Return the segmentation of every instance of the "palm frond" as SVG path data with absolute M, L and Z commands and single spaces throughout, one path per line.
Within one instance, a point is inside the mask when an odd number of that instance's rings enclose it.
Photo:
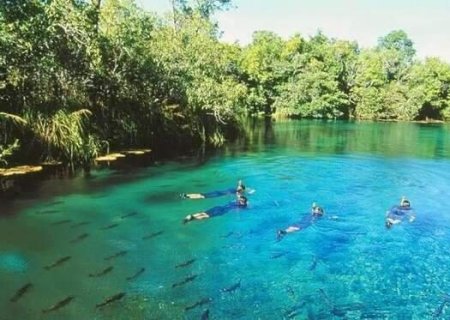
M 19 126 L 24 127 L 28 125 L 28 121 L 23 118 L 17 115 L 12 114 L 3 112 L 0 112 L 0 118 L 4 118 L 4 119 L 12 121 L 15 124 Z

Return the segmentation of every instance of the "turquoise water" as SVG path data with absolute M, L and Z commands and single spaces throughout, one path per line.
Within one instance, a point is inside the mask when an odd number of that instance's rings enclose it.
M 247 137 L 199 160 L 190 158 L 129 170 L 118 165 L 93 171 L 91 177 L 78 176 L 71 179 L 51 179 L 40 182 L 39 187 L 15 200 L 13 204 L 0 204 L 0 319 L 199 319 L 207 309 L 211 319 L 450 319 L 450 303 L 445 303 L 445 294 L 450 292 L 450 214 L 447 203 L 450 186 L 450 127 L 438 125 L 293 121 L 249 127 Z M 239 178 L 256 191 L 249 195 L 249 207 L 244 210 L 233 210 L 223 216 L 182 225 L 184 216 L 232 201 L 232 196 L 200 200 L 186 200 L 179 197 L 181 192 L 205 192 L 233 187 Z M 415 223 L 405 222 L 389 230 L 384 227 L 384 213 L 404 195 L 408 196 L 417 214 Z M 280 242 L 276 242 L 276 230 L 289 226 L 308 214 L 312 201 L 320 203 L 326 211 L 325 217 L 307 229 L 288 235 Z M 75 297 L 69 304 L 56 311 L 43 314 L 43 310 L 70 296 Z M 124 298 L 99 309 L 94 306 L 120 292 L 125 292 Z M 10 302 L 16 291 L 27 283 L 34 285 L 16 302 Z M 68 255 L 69 260 L 49 270 L 43 268 Z M 113 270 L 100 277 L 88 277 L 111 266 Z M 104 259 L 122 251 L 127 253 L 109 260 Z M 134 279 L 126 280 L 142 269 L 146 270 Z M 202 299 L 204 304 L 185 311 Z M 193 280 L 172 288 L 191 276 Z

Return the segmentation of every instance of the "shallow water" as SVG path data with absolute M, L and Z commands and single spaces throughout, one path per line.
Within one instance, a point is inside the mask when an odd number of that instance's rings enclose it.
M 450 213 L 446 202 L 450 185 L 450 127 L 441 125 L 292 121 L 254 126 L 248 136 L 201 160 L 183 159 L 131 171 L 114 168 L 94 170 L 89 178 L 78 176 L 71 179 L 53 179 L 42 181 L 38 188 L 8 204 L 0 204 L 0 319 L 199 319 L 207 308 L 212 319 L 450 319 L 450 302 L 445 305 L 445 293 L 450 293 Z M 182 225 L 181 220 L 188 214 L 233 201 L 232 196 L 200 200 L 186 200 L 179 197 L 182 192 L 204 192 L 232 187 L 239 178 L 256 191 L 249 195 L 249 207 L 244 210 L 233 210 L 223 216 Z M 388 231 L 384 225 L 384 213 L 403 196 L 408 196 L 417 214 L 415 223 L 404 222 Z M 286 227 L 308 213 L 313 200 L 325 207 L 326 216 L 307 229 L 286 236 L 282 241 L 276 242 L 276 230 Z M 70 296 L 75 297 L 69 304 L 56 311 L 43 314 L 43 310 Z M 107 298 L 121 292 L 126 294 L 121 300 L 99 308 L 94 307 Z M 27 283 L 33 284 L 16 302 L 10 302 L 16 291 Z M 44 269 L 64 257 L 72 258 L 48 270 Z M 112 270 L 102 276 L 90 277 L 101 272 L 111 266 Z M 203 299 L 203 305 L 184 310 Z M 143 273 L 130 280 L 141 268 L 146 268 Z M 105 259 L 123 251 L 124 255 Z

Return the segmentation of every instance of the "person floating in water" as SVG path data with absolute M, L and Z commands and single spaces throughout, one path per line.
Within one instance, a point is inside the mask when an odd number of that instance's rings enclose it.
M 408 218 L 409 222 L 413 222 L 415 219 L 415 214 L 411 206 L 410 202 L 407 198 L 403 196 L 400 201 L 400 205 L 396 205 L 386 212 L 386 217 L 385 224 L 387 228 L 391 228 L 394 225 L 400 223 L 406 218 Z
M 235 193 L 238 195 L 243 195 L 245 192 L 245 186 L 242 181 L 243 180 L 239 180 L 238 183 L 237 187 L 233 188 L 229 188 L 224 190 L 215 191 L 204 193 L 199 193 L 181 194 L 182 198 L 195 199 L 201 199 L 218 197 L 226 195 L 234 194 Z
M 242 195 L 238 195 L 236 201 L 234 201 L 222 206 L 217 206 L 202 212 L 191 214 L 185 217 L 183 224 L 187 223 L 194 220 L 201 220 L 223 215 L 232 209 L 237 208 L 247 208 L 247 198 Z
M 277 240 L 281 240 L 286 234 L 296 232 L 305 229 L 313 224 L 313 223 L 324 215 L 324 210 L 314 202 L 312 205 L 311 210 L 311 214 L 302 218 L 299 222 L 292 225 L 283 230 L 278 230 L 277 233 Z

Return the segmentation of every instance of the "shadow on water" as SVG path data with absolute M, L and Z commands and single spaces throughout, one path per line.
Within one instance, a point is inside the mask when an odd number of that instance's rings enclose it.
M 266 150 L 274 145 L 288 149 L 297 150 L 303 153 L 317 156 L 331 154 L 353 153 L 374 154 L 389 157 L 395 157 L 400 156 L 405 157 L 412 156 L 422 158 L 450 158 L 450 141 L 448 137 L 450 125 L 444 124 L 398 123 L 333 121 L 321 120 L 305 120 L 277 121 L 270 119 L 259 120 L 254 119 L 248 121 L 245 126 L 246 136 L 237 140 L 237 144 L 228 145 L 225 152 L 238 154 L 242 151 L 260 152 Z
M 176 164 L 177 169 L 191 170 L 203 165 L 215 154 L 214 150 L 197 150 L 184 154 L 165 152 L 157 155 L 153 154 L 142 156 L 129 156 L 110 163 L 100 163 L 88 171 L 81 168 L 75 169 L 68 167 L 46 167 L 43 171 L 24 176 L 0 177 L 2 185 L 0 189 L 0 199 L 2 203 L 0 209 L 0 216 L 10 216 L 27 207 L 28 203 L 32 204 L 36 200 L 43 201 L 52 199 L 58 196 L 75 193 L 89 195 L 94 198 L 105 198 L 109 188 L 145 179 L 151 176 L 155 177 L 166 172 L 168 165 Z M 58 204 L 52 201 L 45 210 L 40 210 L 43 214 L 55 212 L 49 207 Z M 163 194 L 163 198 L 168 201 L 171 196 Z

